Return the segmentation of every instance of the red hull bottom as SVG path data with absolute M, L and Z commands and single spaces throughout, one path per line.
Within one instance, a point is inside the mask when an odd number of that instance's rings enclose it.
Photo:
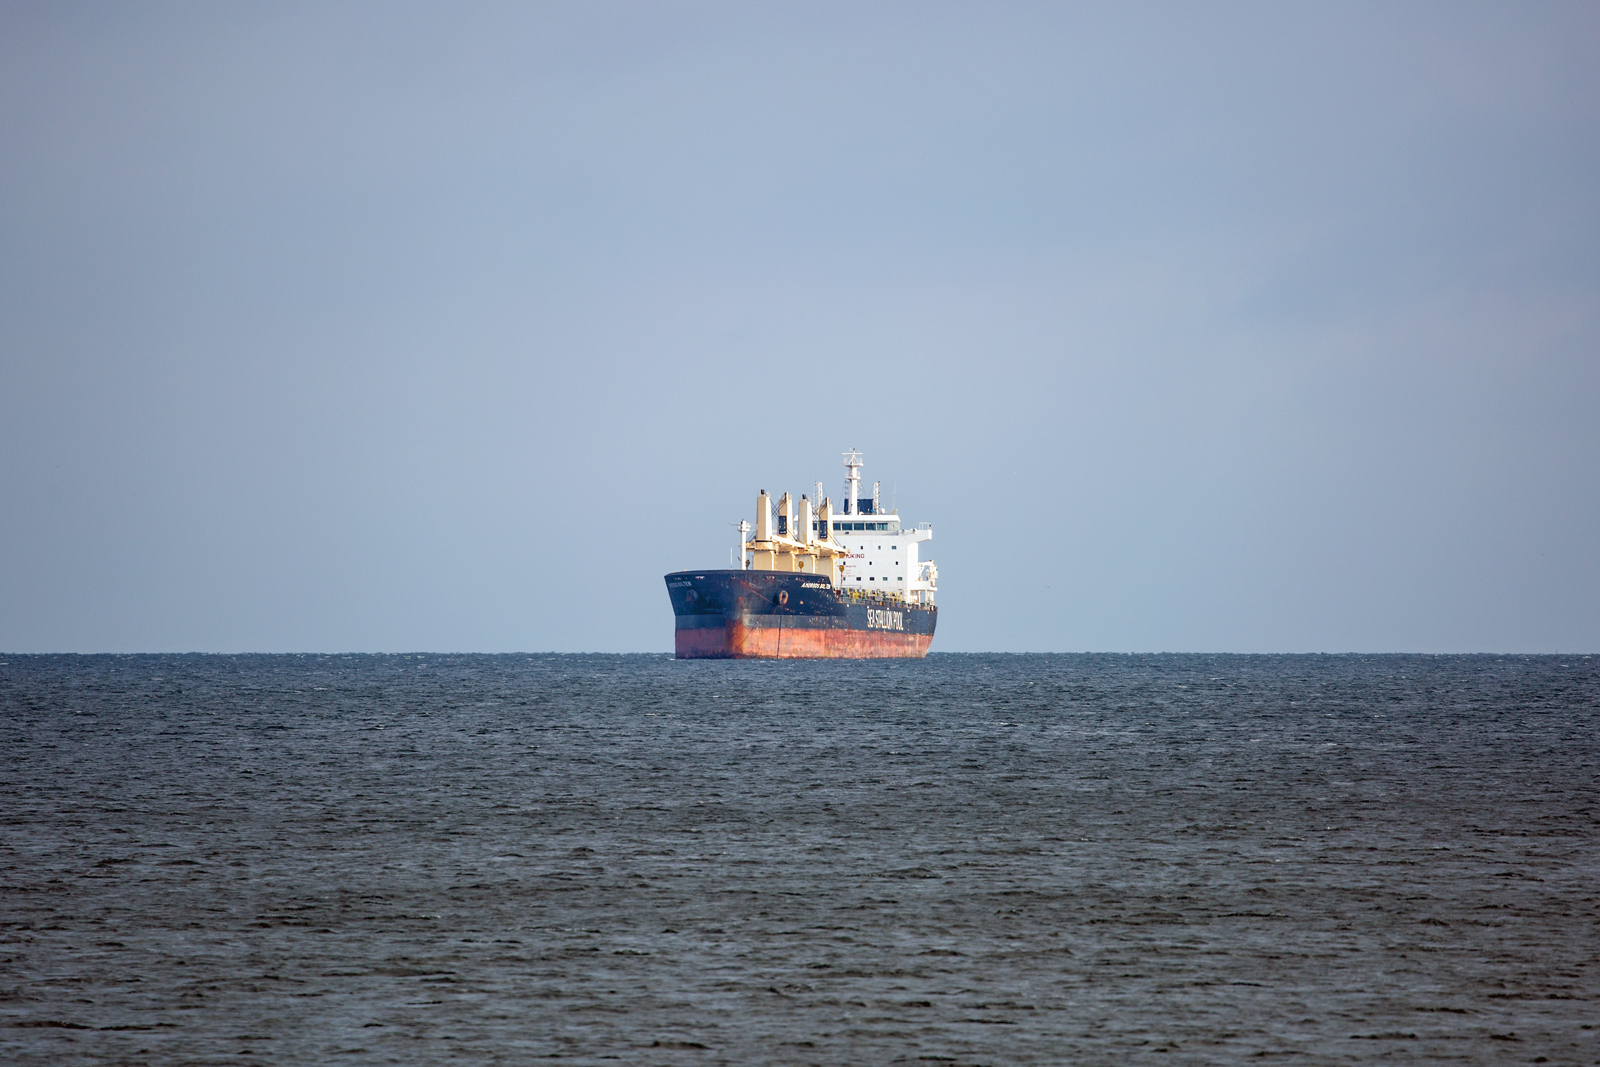
M 933 635 L 849 629 L 823 629 L 768 627 L 750 627 L 738 622 L 729 622 L 726 626 L 676 630 L 675 638 L 675 658 L 790 658 L 811 659 L 834 658 L 921 658 L 926 656 Z

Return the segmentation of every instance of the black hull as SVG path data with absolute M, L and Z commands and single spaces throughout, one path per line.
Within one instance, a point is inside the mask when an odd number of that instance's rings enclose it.
M 919 658 L 926 653 L 937 623 L 937 607 L 912 605 L 891 597 L 839 592 L 824 578 L 814 574 L 748 570 L 677 571 L 664 577 L 676 616 L 675 647 L 679 658 Z

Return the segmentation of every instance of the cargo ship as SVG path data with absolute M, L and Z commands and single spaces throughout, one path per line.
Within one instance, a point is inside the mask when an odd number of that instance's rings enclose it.
M 932 538 L 931 524 L 903 527 L 896 508 L 882 509 L 879 482 L 868 497 L 861 494 L 861 454 L 853 449 L 844 454 L 847 471 L 842 507 L 836 512 L 817 482 L 814 498 L 783 493 L 774 506 L 765 489 L 757 495 L 755 524 L 739 522 L 738 567 L 673 572 L 664 576 L 675 616 L 676 658 L 919 658 L 926 655 L 937 623 L 935 562 L 920 559 L 919 546 Z

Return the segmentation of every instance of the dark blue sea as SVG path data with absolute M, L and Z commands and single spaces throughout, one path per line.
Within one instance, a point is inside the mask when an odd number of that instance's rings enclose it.
M 3 656 L 0 666 L 0 1062 L 12 1064 L 863 1064 L 1138 1064 L 1423 1062 L 1596 1064 L 1600 1059 L 1600 657 L 935 655 L 916 662 L 679 662 L 659 656 L 458 655 Z

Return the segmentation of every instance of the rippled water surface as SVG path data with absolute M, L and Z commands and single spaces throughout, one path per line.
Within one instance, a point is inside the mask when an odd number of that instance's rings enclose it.
M 643 656 L 342 656 L 0 657 L 0 1063 L 471 1063 L 882 1064 L 1224 1063 L 1259 1056 L 1297 1061 L 1600 1062 L 1600 657 L 939 656 L 901 663 L 709 663 Z

